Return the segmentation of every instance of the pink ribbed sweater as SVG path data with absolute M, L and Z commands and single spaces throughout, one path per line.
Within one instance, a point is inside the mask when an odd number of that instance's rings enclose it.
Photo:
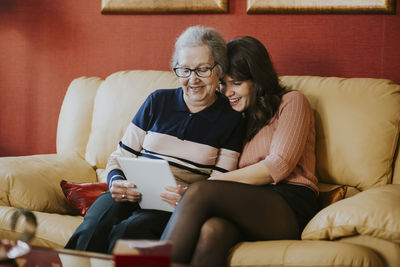
M 275 183 L 282 182 L 306 186 L 318 193 L 317 180 L 314 174 L 315 170 L 315 128 L 313 111 L 306 97 L 301 93 L 297 91 L 291 91 L 283 96 L 282 101 L 277 112 L 270 122 L 260 130 L 252 140 L 245 145 L 239 163 L 239 168 L 263 161 L 268 168 Z

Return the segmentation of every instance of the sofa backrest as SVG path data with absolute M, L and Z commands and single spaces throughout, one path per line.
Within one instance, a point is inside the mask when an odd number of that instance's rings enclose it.
M 116 149 L 119 141 L 136 112 L 149 94 L 156 89 L 162 89 L 175 88 L 179 86 L 177 78 L 172 72 L 160 71 L 141 71 L 123 71 L 112 74 L 99 86 L 98 91 L 94 100 L 93 116 L 89 138 L 86 148 L 85 158 L 91 165 L 97 167 L 100 180 L 105 181 L 105 176 L 101 171 L 105 169 L 109 155 Z
M 84 158 L 91 128 L 91 124 L 92 120 L 94 101 L 98 88 L 103 81 L 103 80 L 97 77 L 80 77 L 72 81 L 68 88 L 61 107 L 58 123 L 56 145 L 58 154 L 72 154 Z
M 305 76 L 281 76 L 282 83 L 289 88 L 299 90 L 307 96 L 315 112 L 317 140 L 316 146 L 317 162 L 316 174 L 321 183 L 350 185 L 360 191 L 374 186 L 389 183 L 400 183 L 400 161 L 397 155 L 399 148 L 400 108 L 400 86 L 388 80 L 363 78 L 357 79 Z M 97 169 L 100 182 L 105 180 L 104 170 L 108 157 L 116 148 L 120 139 L 134 115 L 149 93 L 159 88 L 175 88 L 180 85 L 172 72 L 160 71 L 125 71 L 112 74 L 102 82 L 97 78 L 79 78 L 73 81 L 67 92 L 60 114 L 57 141 L 57 153 L 76 153 Z
M 394 158 L 399 148 L 400 106 L 400 85 L 384 79 L 319 77 L 295 76 L 285 76 L 280 79 L 290 88 L 302 91 L 306 95 L 315 111 L 316 131 L 316 145 L 317 165 L 316 174 L 320 182 L 332 184 L 342 184 L 354 187 L 361 191 L 374 186 L 392 183 L 394 163 Z M 400 183 L 398 170 L 399 166 L 397 161 L 395 182 Z

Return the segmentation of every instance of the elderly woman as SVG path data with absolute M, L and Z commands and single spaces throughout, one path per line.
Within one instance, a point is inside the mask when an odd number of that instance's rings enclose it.
M 217 90 L 219 80 L 223 75 L 227 64 L 226 45 L 220 34 L 212 28 L 193 26 L 183 32 L 176 42 L 172 63 L 173 70 L 179 78 L 180 88 L 154 91 L 145 101 L 128 127 L 117 148 L 110 156 L 107 164 L 109 191 L 101 195 L 90 208 L 81 224 L 67 243 L 66 248 L 105 253 L 111 253 L 116 241 L 121 238 L 134 239 L 159 239 L 172 213 L 165 211 L 140 209 L 141 194 L 135 190 L 135 185 L 127 181 L 117 161 L 118 157 L 141 157 L 167 159 L 179 186 L 166 188 L 169 192 L 162 194 L 162 199 L 175 207 L 188 185 L 196 181 L 205 180 L 212 175 L 229 171 L 236 168 L 241 146 L 242 132 L 242 119 L 240 113 L 232 110 L 228 102 Z

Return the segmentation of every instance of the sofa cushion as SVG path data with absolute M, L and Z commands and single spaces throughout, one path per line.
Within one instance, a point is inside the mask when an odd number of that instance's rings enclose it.
M 399 267 L 400 261 L 400 248 L 399 244 L 386 240 L 370 236 L 362 235 L 358 235 L 356 236 L 347 237 L 337 240 L 340 242 L 368 247 L 375 251 L 385 262 L 385 267 Z
M 59 185 L 61 180 L 64 179 L 76 182 L 97 182 L 96 173 L 90 165 L 82 159 L 76 156 L 72 156 L 52 154 L 47 155 L 24 156 L 18 157 L 6 157 L 0 158 L 0 204 L 4 206 L 9 206 L 25 208 L 30 210 L 65 214 L 70 214 L 76 212 L 73 207 L 66 199 Z
M 119 141 L 136 112 L 149 94 L 156 89 L 165 89 L 178 87 L 178 81 L 176 77 L 172 72 L 162 71 L 124 71 L 117 72 L 109 76 L 99 87 L 94 103 L 93 117 L 89 139 L 86 150 L 86 160 L 93 166 L 104 169 L 109 156 L 117 147 Z
M 35 237 L 28 243 L 33 246 L 49 247 L 54 248 L 63 248 L 75 230 L 83 220 L 83 217 L 79 215 L 75 216 L 57 214 L 55 213 L 39 212 L 33 211 L 38 224 Z M 21 234 L 21 226 L 25 220 L 19 220 L 20 223 L 17 227 L 15 231 L 11 231 L 10 224 L 11 218 L 16 209 L 13 207 L 0 207 L 0 235 L 2 239 L 16 240 Z
M 399 206 L 400 200 L 400 185 L 385 185 L 364 191 L 352 197 L 337 202 L 320 211 L 307 225 L 302 234 L 302 239 L 328 239 L 332 240 L 344 237 L 356 235 L 368 235 L 400 243 L 400 210 Z
M 372 249 L 364 246 L 328 241 L 294 240 L 280 240 L 277 241 L 242 242 L 233 247 L 228 260 L 229 266 L 234 267 L 265 267 L 317 267 L 381 267 L 385 266 L 378 254 Z
M 107 183 L 74 183 L 63 180 L 60 183 L 60 185 L 66 198 L 79 212 L 83 217 L 87 211 L 99 195 L 107 191 L 108 187 Z
M 396 149 L 399 136 L 400 112 L 400 85 L 384 79 L 350 78 L 291 76 L 282 76 L 282 82 L 290 88 L 299 90 L 305 94 L 315 112 L 317 165 L 316 170 L 317 177 L 322 182 L 333 184 L 343 184 L 356 187 L 362 191 L 375 186 L 390 183 L 392 178 L 392 162 Z

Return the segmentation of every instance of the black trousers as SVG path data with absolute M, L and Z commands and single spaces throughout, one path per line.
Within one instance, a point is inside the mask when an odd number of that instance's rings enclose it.
M 85 216 L 84 220 L 71 237 L 64 248 L 111 254 L 117 240 L 120 239 L 160 239 L 162 233 L 172 213 L 166 211 L 141 209 L 137 203 L 127 202 L 116 202 L 111 196 L 110 192 L 106 192 L 98 197 L 92 205 Z

